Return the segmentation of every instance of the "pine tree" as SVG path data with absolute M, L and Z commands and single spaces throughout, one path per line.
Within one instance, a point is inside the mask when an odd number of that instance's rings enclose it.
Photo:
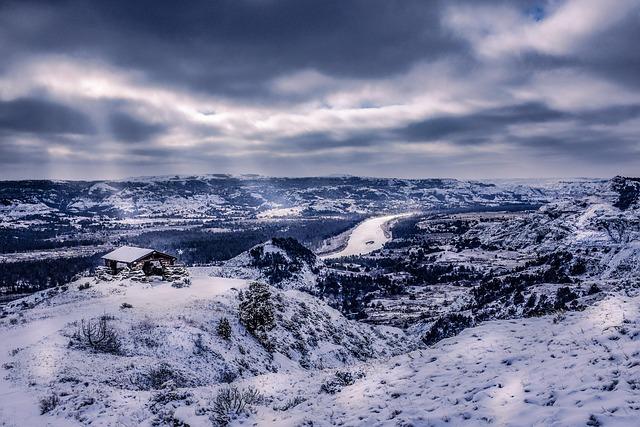
M 227 318 L 225 317 L 224 317 L 219 320 L 216 330 L 218 335 L 222 338 L 228 341 L 231 337 L 231 327 L 229 322 Z
M 274 310 L 269 286 L 263 283 L 255 282 L 251 282 L 248 289 L 241 297 L 241 301 L 239 307 L 239 315 L 241 323 L 245 326 L 248 331 L 253 335 L 267 348 L 271 347 L 268 339 L 267 332 L 275 327 Z

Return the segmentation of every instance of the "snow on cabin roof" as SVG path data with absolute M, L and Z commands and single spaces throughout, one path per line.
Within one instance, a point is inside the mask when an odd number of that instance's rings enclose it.
M 129 263 L 134 262 L 154 252 L 154 249 L 143 248 L 127 246 L 122 246 L 103 256 L 102 255 L 102 259 L 106 259 L 120 262 Z

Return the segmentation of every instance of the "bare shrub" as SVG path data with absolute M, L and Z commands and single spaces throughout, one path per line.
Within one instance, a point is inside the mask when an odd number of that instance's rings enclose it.
M 60 401 L 59 397 L 55 393 L 41 399 L 39 403 L 40 414 L 42 415 L 48 413 L 54 409 L 59 405 Z
M 122 309 L 126 309 L 133 308 L 133 305 L 129 303 L 125 302 L 123 302 L 120 307 Z
M 86 321 L 82 319 L 81 324 L 74 337 L 77 340 L 82 344 L 98 352 L 114 354 L 119 354 L 121 350 L 121 342 L 117 330 L 109 324 L 110 318 L 107 316 L 103 316 L 96 320 L 92 319 Z
M 209 350 L 208 346 L 206 344 L 203 339 L 203 335 L 199 332 L 193 342 L 194 346 L 194 354 L 199 355 L 207 353 Z
M 179 390 L 173 382 L 171 381 L 165 383 L 164 388 L 154 393 L 149 400 L 149 409 L 155 416 L 151 424 L 154 426 L 180 426 L 184 427 L 188 425 L 175 418 L 175 411 L 178 407 L 191 405 L 195 402 L 191 392 L 184 390 Z
M 280 406 L 275 406 L 272 408 L 276 411 L 286 411 L 306 401 L 307 399 L 301 396 L 296 396 L 295 398 L 291 399 L 290 398 L 287 402 Z
M 566 319 L 566 314 L 564 310 L 557 310 L 553 318 L 553 323 L 556 324 L 560 323 Z
M 229 386 L 220 390 L 212 403 L 212 406 L 210 418 L 214 425 L 226 426 L 233 420 L 242 415 L 247 414 L 252 405 L 260 403 L 263 399 L 262 395 L 254 388 L 251 387 L 241 390 L 234 386 Z
M 165 388 L 169 385 L 173 387 L 185 387 L 189 382 L 184 375 L 166 363 L 161 363 L 159 366 L 150 368 L 147 372 L 138 374 L 131 382 L 141 390 L 159 390 Z
M 232 370 L 228 369 L 224 369 L 219 375 L 218 382 L 223 383 L 229 384 L 238 378 L 238 373 Z

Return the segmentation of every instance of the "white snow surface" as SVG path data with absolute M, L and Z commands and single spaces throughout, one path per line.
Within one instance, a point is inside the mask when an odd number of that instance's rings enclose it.
M 364 372 L 364 377 L 333 395 L 319 392 L 322 383 L 332 377 L 332 370 L 319 374 L 281 376 L 263 375 L 252 382 L 267 395 L 278 396 L 281 402 L 297 397 L 303 402 L 288 411 L 278 411 L 270 407 L 260 407 L 252 419 L 259 425 L 296 426 L 306 425 L 321 426 L 337 425 L 360 426 L 569 426 L 589 425 L 622 426 L 636 425 L 640 408 L 640 296 L 611 295 L 585 311 L 567 313 L 565 318 L 551 316 L 515 320 L 493 321 L 465 330 L 458 336 L 444 340 L 427 349 L 415 351 L 380 362 L 367 363 L 352 369 Z
M 383 358 L 404 353 L 410 349 L 406 335 L 400 329 L 373 326 L 351 321 L 313 296 L 293 290 L 282 292 L 272 288 L 271 292 L 276 310 L 277 326 L 268 333 L 274 350 L 270 353 L 238 322 L 238 294 L 249 283 L 245 280 L 209 276 L 211 269 L 206 268 L 189 268 L 192 283 L 190 287 L 176 288 L 161 280 L 149 283 L 134 282 L 127 279 L 106 281 L 95 278 L 84 278 L 69 284 L 67 290 L 50 289 L 10 303 L 7 308 L 9 316 L 0 320 L 0 361 L 3 371 L 0 381 L 0 426 L 74 426 L 78 425 L 121 426 L 151 426 L 158 415 L 151 410 L 151 400 L 157 391 L 140 388 L 138 379 L 165 363 L 182 376 L 180 389 L 192 395 L 190 406 L 178 409 L 175 416 L 192 425 L 211 425 L 205 412 L 218 389 L 234 378 L 238 381 L 271 372 L 283 373 L 341 367 L 373 358 Z M 123 353 L 107 354 L 69 345 L 82 320 L 94 319 L 107 314 L 122 339 Z M 59 396 L 61 402 L 47 414 L 39 415 L 39 400 L 53 393 Z M 221 318 L 229 319 L 232 332 L 229 341 L 216 334 L 216 326 Z M 88 289 L 80 290 L 78 285 L 91 284 Z M 133 307 L 121 308 L 125 301 Z
M 17 363 L 11 357 L 11 351 L 18 351 L 20 363 L 29 366 L 28 378 L 36 384 L 54 379 L 58 371 L 71 370 L 83 371 L 97 369 L 96 376 L 109 372 L 110 367 L 102 366 L 89 358 L 78 360 L 69 366 L 68 354 L 63 350 L 65 339 L 59 332 L 71 323 L 109 313 L 117 313 L 123 301 L 133 305 L 139 317 L 153 316 L 225 293 L 234 288 L 243 288 L 248 283 L 244 280 L 194 275 L 190 288 L 174 288 L 167 282 L 153 285 L 138 283 L 107 283 L 100 289 L 74 292 L 70 295 L 58 295 L 63 300 L 56 303 L 41 299 L 42 293 L 35 294 L 22 300 L 38 307 L 24 314 L 16 311 L 18 317 L 25 323 L 10 327 L 0 327 L 0 363 L 3 367 Z M 38 410 L 38 398 L 42 396 L 37 387 L 30 388 L 11 380 L 7 375 L 0 376 L 0 426 L 74 426 L 85 424 L 61 417 L 41 417 Z M 112 425 L 110 419 L 102 419 L 95 425 Z M 102 363 L 110 363 L 109 358 L 103 355 L 106 359 Z M 83 284 L 87 279 L 78 281 Z M 125 423 L 119 425 L 134 425 Z
M 295 217 L 299 217 L 303 211 L 303 207 L 287 207 L 285 208 L 275 208 L 267 210 L 258 214 L 257 217 L 260 218 L 278 218 Z
M 351 232 L 345 248 L 337 252 L 320 256 L 320 258 L 325 259 L 337 258 L 347 256 L 368 254 L 383 247 L 385 243 L 391 239 L 390 233 L 385 230 L 385 225 L 394 220 L 411 214 L 395 214 L 370 218 L 357 225 Z

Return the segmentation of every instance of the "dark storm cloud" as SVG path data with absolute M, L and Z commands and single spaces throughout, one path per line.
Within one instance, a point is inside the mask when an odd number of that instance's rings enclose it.
M 24 146 L 9 140 L 0 136 L 0 163 L 4 168 L 8 165 L 29 163 L 36 162 L 40 163 L 47 160 L 47 157 L 40 146 Z
M 8 101 L 0 101 L 0 132 L 24 132 L 38 134 L 91 134 L 95 132 L 94 126 L 88 116 L 70 107 L 58 103 L 36 98 L 21 98 Z
M 410 124 L 403 128 L 397 129 L 392 133 L 408 141 L 429 141 L 443 139 L 463 145 L 470 145 L 492 141 L 491 136 L 499 132 L 506 134 L 506 127 L 514 125 L 570 121 L 577 121 L 584 125 L 593 124 L 613 125 L 640 117 L 640 105 L 629 105 L 615 106 L 587 111 L 571 113 L 553 109 L 541 103 L 527 103 L 484 110 L 475 113 L 455 116 L 444 116 L 432 118 Z
M 3 0 L 0 8 L 0 157 L 39 168 L 39 161 L 98 164 L 106 154 L 135 172 L 135 165 L 175 164 L 188 170 L 194 165 L 228 168 L 228 172 L 324 173 L 340 166 L 341 172 L 427 175 L 447 164 L 455 168 L 444 175 L 473 174 L 472 161 L 478 159 L 478 170 L 491 171 L 491 161 L 499 168 L 513 160 L 535 156 L 578 159 L 588 165 L 609 162 L 606 171 L 638 157 L 638 143 L 630 137 L 640 115 L 640 56 L 635 45 L 640 38 L 639 8 L 602 26 L 582 36 L 558 28 L 534 40 L 518 30 L 530 23 L 539 27 L 567 2 L 518 0 L 350 0 L 194 0 L 186 3 L 152 0 L 127 1 L 61 0 L 55 1 Z M 471 17 L 458 28 L 445 18 L 456 7 Z M 184 140 L 178 148 L 159 143 L 159 138 L 170 131 Z M 508 153 L 488 152 L 495 141 L 508 147 Z M 484 18 L 489 23 L 485 32 L 468 29 Z M 46 74 L 50 63 L 70 73 Z M 472 111 L 465 114 L 425 113 L 429 111 Z M 489 14 L 475 15 L 476 8 L 488 8 Z M 76 88 L 72 79 L 88 78 Z M 502 13 L 508 8 L 515 12 L 516 28 L 512 15 Z M 381 128 L 378 118 L 390 125 Z
M 540 123 L 561 120 L 567 118 L 567 114 L 550 108 L 540 103 L 528 103 L 516 105 L 489 109 L 475 113 L 456 116 L 445 116 L 432 118 L 411 124 L 404 128 L 397 130 L 399 136 L 410 141 L 426 141 L 453 137 L 473 133 L 479 133 L 490 135 L 508 125 L 527 123 Z
M 640 12 L 636 9 L 634 13 L 630 13 L 620 22 L 603 32 L 594 36 L 582 48 L 579 54 L 569 56 L 580 66 L 603 77 L 622 84 L 630 86 L 636 89 L 640 88 L 640 54 L 638 48 L 638 40 L 640 40 Z
M 533 51 L 522 52 L 514 58 L 509 63 L 514 75 L 526 76 L 535 71 L 573 69 L 592 74 L 618 84 L 635 89 L 640 89 L 640 54 L 638 54 L 637 42 L 640 38 L 640 12 L 628 14 L 622 21 L 602 32 L 598 32 L 589 37 L 572 52 L 562 55 L 557 55 Z
M 344 136 L 333 135 L 327 132 L 317 132 L 298 135 L 294 137 L 282 138 L 263 145 L 262 148 L 278 150 L 284 150 L 297 153 L 305 152 L 309 153 L 334 149 L 339 148 L 349 148 L 354 149 L 363 148 L 380 145 L 390 140 L 384 131 L 377 132 L 369 131 L 367 132 L 360 132 Z
M 590 164 L 635 162 L 640 160 L 640 146 L 635 139 L 621 138 L 605 131 L 596 131 L 591 130 L 572 133 L 570 137 L 560 137 L 548 136 L 521 138 L 514 138 L 511 142 L 515 145 L 528 149 L 531 154 L 553 160 L 579 160 Z
M 302 69 L 313 69 L 335 76 L 362 77 L 382 77 L 405 70 L 417 61 L 437 58 L 461 49 L 464 44 L 441 27 L 439 2 L 372 0 L 342 1 L 338 0 L 249 0 L 191 1 L 187 4 L 167 1 L 96 1 L 73 0 L 53 2 L 7 2 L 0 12 L 14 17 L 13 31 L 6 30 L 5 35 L 16 49 L 22 51 L 71 54 L 106 58 L 112 63 L 126 68 L 142 70 L 147 78 L 211 93 L 254 97 L 268 93 L 265 83 L 277 76 Z M 31 21 L 17 25 L 16 20 Z
M 614 106 L 575 114 L 576 118 L 586 124 L 595 124 L 614 125 L 640 117 L 640 105 L 635 104 L 631 105 Z
M 153 138 L 157 135 L 166 130 L 165 126 L 153 123 L 149 123 L 145 121 L 141 120 L 122 112 L 115 112 L 110 114 L 109 121 L 109 128 L 115 139 L 127 142 L 138 142 L 147 141 Z

